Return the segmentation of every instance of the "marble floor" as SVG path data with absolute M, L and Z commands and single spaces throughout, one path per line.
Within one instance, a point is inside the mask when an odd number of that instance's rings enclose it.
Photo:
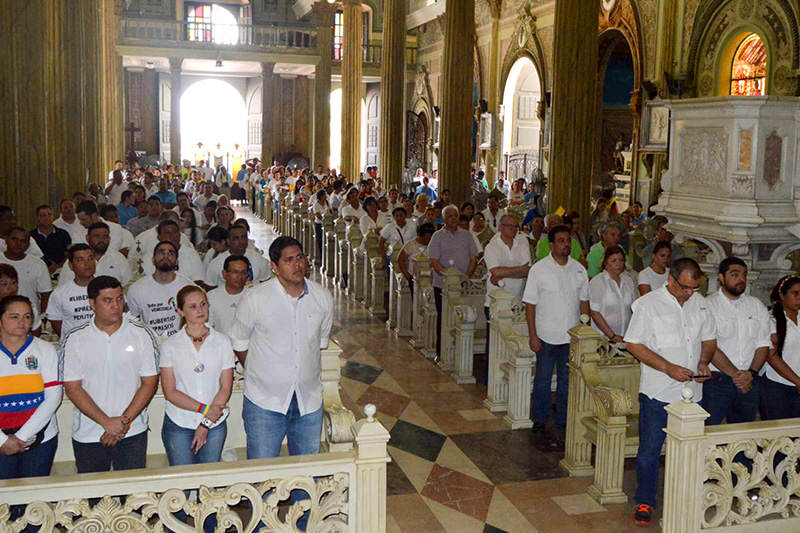
M 656 519 L 650 528 L 635 527 L 632 521 L 632 504 L 600 505 L 584 493 L 592 478 L 571 478 L 557 465 L 564 452 L 544 450 L 529 430 L 510 431 L 502 421 L 502 416 L 490 412 L 481 405 L 486 393 L 485 385 L 457 385 L 451 375 L 441 371 L 410 346 L 407 340 L 394 338 L 381 320 L 372 318 L 362 305 L 349 300 L 334 287 L 330 287 L 335 299 L 335 317 L 332 337 L 342 346 L 346 361 L 342 371 L 342 397 L 346 405 L 360 416 L 364 405 L 371 402 L 377 406 L 378 418 L 390 432 L 389 451 L 393 461 L 388 465 L 387 484 L 388 503 L 387 532 L 431 532 L 475 533 L 518 532 L 562 533 L 660 531 Z M 272 231 L 263 223 L 239 207 L 236 213 L 249 219 L 257 245 L 262 246 L 271 240 Z M 630 499 L 636 489 L 634 463 L 627 461 L 624 488 Z M 475 372 L 482 372 L 479 360 Z

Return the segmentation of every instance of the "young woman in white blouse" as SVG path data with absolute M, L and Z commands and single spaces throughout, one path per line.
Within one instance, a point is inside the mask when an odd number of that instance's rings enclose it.
M 800 322 L 797 315 L 800 310 L 800 277 L 791 275 L 780 279 L 772 291 L 771 298 L 773 304 L 772 311 L 772 339 L 774 347 L 768 356 L 766 368 L 762 383 L 761 396 L 761 414 L 763 419 L 770 420 L 800 417 Z
M 161 347 L 161 380 L 163 392 L 167 401 L 162 432 L 162 437 L 170 465 L 177 465 L 219 462 L 227 432 L 225 418 L 228 412 L 227 405 L 231 395 L 233 380 L 234 355 L 231 343 L 227 336 L 207 326 L 209 313 L 208 302 L 205 291 L 196 286 L 186 286 L 177 293 L 176 299 L 182 327 L 180 331 L 165 341 Z
M 601 273 L 594 277 L 589 284 L 591 317 L 593 327 L 602 333 L 613 342 L 622 342 L 632 315 L 631 305 L 637 296 L 633 281 L 625 271 L 625 254 L 621 247 L 613 246 L 606 249 L 601 265 Z
M 655 246 L 653 250 L 651 264 L 640 272 L 638 278 L 638 290 L 640 297 L 665 285 L 669 274 L 668 270 L 671 260 L 671 246 L 669 242 L 665 241 L 660 241 Z

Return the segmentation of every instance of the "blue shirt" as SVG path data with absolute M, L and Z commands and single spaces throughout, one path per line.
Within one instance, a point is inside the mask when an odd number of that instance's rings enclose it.
M 136 208 L 132 205 L 126 207 L 121 203 L 116 206 L 119 215 L 120 225 L 126 226 L 130 220 L 138 216 L 138 212 Z
M 163 204 L 171 203 L 176 204 L 177 202 L 176 194 L 171 191 L 167 191 L 163 192 L 158 192 L 153 195 L 159 198 Z
M 430 202 L 434 202 L 437 198 L 437 194 L 432 188 L 422 185 L 416 190 L 416 194 L 424 194 L 429 198 Z
M 247 174 L 247 173 L 246 169 L 242 169 L 237 173 L 236 180 L 238 182 L 242 182 L 245 178 Z

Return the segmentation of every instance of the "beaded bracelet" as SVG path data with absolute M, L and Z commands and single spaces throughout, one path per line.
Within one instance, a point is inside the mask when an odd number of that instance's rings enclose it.
M 197 412 L 203 414 L 204 416 L 207 415 L 210 406 L 206 404 L 201 404 L 201 405 Z

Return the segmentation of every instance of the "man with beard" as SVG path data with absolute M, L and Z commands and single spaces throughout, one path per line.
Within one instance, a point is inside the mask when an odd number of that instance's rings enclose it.
M 115 278 L 124 286 L 131 281 L 132 276 L 129 264 L 126 258 L 119 252 L 109 248 L 110 244 L 110 232 L 108 224 L 104 222 L 95 222 L 89 226 L 86 236 L 86 240 L 93 253 L 96 266 L 95 276 L 110 276 Z M 75 279 L 75 272 L 70 268 L 62 268 L 58 280 L 59 287 Z
M 205 273 L 200 256 L 191 246 L 183 246 L 181 233 L 178 224 L 173 220 L 162 220 L 156 228 L 157 242 L 167 241 L 172 243 L 178 251 L 178 273 L 197 283 L 203 281 Z M 152 275 L 155 270 L 154 262 L 145 260 L 143 263 L 143 270 L 146 275 Z
M 765 306 L 755 297 L 744 294 L 747 278 L 747 267 L 744 261 L 737 257 L 728 257 L 720 263 L 718 271 L 719 290 L 706 299 L 717 326 L 717 348 L 709 366 L 713 377 L 703 384 L 703 397 L 701 405 L 710 415 L 705 424 L 713 425 L 720 424 L 727 418 L 727 423 L 751 422 L 755 420 L 759 404 L 759 372 L 766 360 L 770 346 L 770 316 Z
M 178 250 L 172 242 L 166 241 L 160 241 L 154 248 L 152 261 L 156 269 L 151 276 L 146 276 L 131 285 L 127 294 L 127 303 L 132 315 L 140 317 L 143 323 L 148 326 L 159 336 L 170 336 L 179 331 L 180 318 L 177 311 L 176 299 L 178 291 L 188 285 L 195 285 L 192 281 L 177 272 L 178 268 Z

